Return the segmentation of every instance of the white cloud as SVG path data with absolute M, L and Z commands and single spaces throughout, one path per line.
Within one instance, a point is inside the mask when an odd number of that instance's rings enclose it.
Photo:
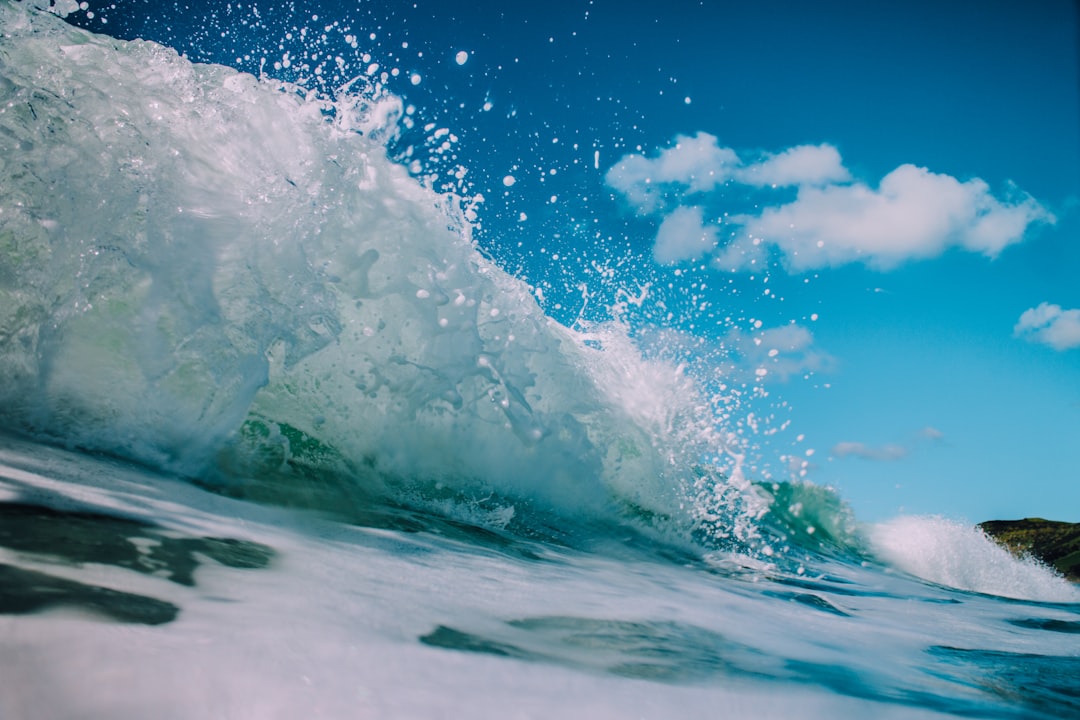
M 718 229 L 715 225 L 705 225 L 703 218 L 703 210 L 698 207 L 680 207 L 665 217 L 658 231 L 653 250 L 654 259 L 661 264 L 668 264 L 700 258 L 714 248 L 716 244 Z
M 879 447 L 870 446 L 863 443 L 844 441 L 836 444 L 832 449 L 831 453 L 837 457 L 856 457 L 876 461 L 895 461 L 907 457 L 908 449 L 899 445 L 891 444 Z
M 919 432 L 919 437 L 922 439 L 933 442 L 939 442 L 943 440 L 944 434 L 939 430 L 931 426 L 927 426 Z
M 793 147 L 780 153 L 768 155 L 763 159 L 742 169 L 737 175 L 738 180 L 744 184 L 761 187 L 772 186 L 823 185 L 833 183 L 842 183 L 850 180 L 850 173 L 843 165 L 839 151 L 831 145 L 823 144 L 817 146 L 805 145 Z
M 1063 310 L 1059 305 L 1044 302 L 1039 305 L 1024 312 L 1014 327 L 1014 334 L 1034 342 L 1042 343 L 1060 351 L 1080 347 L 1080 309 Z
M 876 191 L 861 183 L 820 187 L 801 186 L 794 202 L 765 209 L 759 216 L 739 218 L 748 233 L 781 249 L 789 268 L 799 271 L 860 261 L 879 269 L 889 269 L 908 259 L 934 257 L 953 245 L 994 257 L 1008 245 L 1021 241 L 1028 226 L 1038 222 L 1053 222 L 1053 217 L 1028 195 L 1012 203 L 999 201 L 990 194 L 987 184 L 978 178 L 964 182 L 911 165 L 903 165 L 882 178 Z
M 680 135 L 675 138 L 675 145 L 660 151 L 655 157 L 649 158 L 636 154 L 627 155 L 607 171 L 605 179 L 608 185 L 622 193 L 631 204 L 646 212 L 652 212 L 659 207 L 666 192 L 702 193 L 712 190 L 732 177 L 739 164 L 738 155 L 729 148 L 719 146 L 716 137 L 706 133 L 699 133 L 692 137 Z
M 994 257 L 1008 246 L 1022 241 L 1031 226 L 1056 220 L 1038 201 L 1012 187 L 1006 200 L 993 196 L 986 182 L 977 178 L 965 181 L 909 164 L 901 165 L 881 179 L 876 188 L 852 178 L 837 149 L 829 144 L 796 146 L 746 164 L 733 149 L 720 146 L 715 136 L 700 132 L 693 137 L 677 136 L 675 145 L 649 158 L 636 154 L 626 156 L 606 173 L 606 182 L 641 212 L 665 214 L 653 254 L 661 264 L 700 256 L 699 250 L 716 246 L 712 256 L 717 267 L 732 271 L 749 269 L 763 261 L 771 250 L 778 251 L 789 269 L 796 272 L 858 262 L 886 271 L 908 260 L 936 257 L 952 246 Z M 710 206 L 709 195 L 728 182 L 752 189 L 756 200 L 761 193 L 773 193 L 773 199 L 756 203 L 765 209 L 727 218 L 739 230 L 717 244 L 719 231 L 705 224 L 693 228 L 683 205 Z M 776 198 L 776 188 L 796 188 L 795 197 L 782 200 Z M 681 239 L 673 234 L 676 229 L 690 231 L 690 235 Z
M 847 441 L 838 442 L 831 450 L 831 454 L 837 458 L 852 457 L 874 461 L 891 462 L 904 459 L 913 452 L 921 445 L 928 443 L 933 444 L 943 443 L 944 434 L 939 430 L 929 425 L 918 432 L 911 440 L 904 444 L 891 443 L 880 446 L 873 446 L 861 442 Z

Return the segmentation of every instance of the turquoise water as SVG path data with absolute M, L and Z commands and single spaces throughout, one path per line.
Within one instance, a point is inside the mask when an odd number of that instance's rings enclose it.
M 453 132 L 436 125 L 426 132 L 436 150 L 416 166 L 404 155 L 409 133 L 427 125 L 372 70 L 336 94 L 187 59 L 164 45 L 92 35 L 20 2 L 0 4 L 0 403 L 0 634 L 4 717 L 542 717 L 711 716 L 721 710 L 748 717 L 1069 717 L 1080 709 L 1076 644 L 1080 591 L 1038 564 L 1014 560 L 973 528 L 937 517 L 863 524 L 834 491 L 797 479 L 773 480 L 752 468 L 753 385 L 716 383 L 676 351 L 686 330 L 646 325 L 635 309 L 663 301 L 609 273 L 607 314 L 547 312 L 543 287 L 492 254 L 477 236 L 484 206 L 467 184 L 432 180 Z

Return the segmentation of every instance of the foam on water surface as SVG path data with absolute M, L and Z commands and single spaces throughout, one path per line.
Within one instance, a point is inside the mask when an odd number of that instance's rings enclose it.
M 136 572 L 115 556 L 75 559 L 76 548 L 27 547 L 16 557 L 7 538 L 0 535 L 0 563 L 81 585 L 41 614 L 17 614 L 0 607 L 5 712 L 20 718 L 31 708 L 58 716 L 78 709 L 89 717 L 193 717 L 211 708 L 227 717 L 449 717 L 464 710 L 479 717 L 503 717 L 509 710 L 523 717 L 708 716 L 721 707 L 764 717 L 830 717 L 869 713 L 881 717 L 1013 716 L 996 692 L 1010 693 L 1007 676 L 991 692 L 971 684 L 988 662 L 1003 670 L 1037 652 L 1052 672 L 1068 668 L 1072 635 L 1042 629 L 1075 615 L 1075 607 L 1007 604 L 844 563 L 821 563 L 809 577 L 743 577 L 641 557 L 632 564 L 615 557 L 533 545 L 539 556 L 509 553 L 427 531 L 362 528 L 227 499 L 114 461 L 100 461 L 5 438 L 0 439 L 0 477 L 5 511 L 13 498 L 84 517 L 83 537 L 92 542 L 114 534 L 120 517 L 133 538 L 169 538 L 176 543 L 211 537 L 262 549 L 257 564 L 201 553 L 189 584 L 165 574 Z M 176 613 L 169 621 L 149 626 L 133 620 L 129 609 L 167 602 Z M 136 544 L 170 569 L 179 560 L 142 541 Z M 1044 697 L 1040 702 L 1064 712 L 1069 701 Z M 110 607 L 128 608 L 129 615 L 109 616 Z M 1042 717 L 1034 704 L 1026 717 Z

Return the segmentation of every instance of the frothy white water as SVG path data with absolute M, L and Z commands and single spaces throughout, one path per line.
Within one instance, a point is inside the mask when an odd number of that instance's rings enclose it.
M 348 479 L 366 493 L 415 492 L 417 483 L 469 497 L 511 496 L 563 513 L 588 514 L 629 507 L 646 515 L 695 521 L 706 515 L 746 535 L 760 507 L 741 480 L 732 485 L 716 471 L 704 488 L 697 470 L 704 456 L 726 463 L 729 441 L 695 387 L 675 365 L 645 361 L 618 326 L 573 332 L 543 315 L 528 286 L 483 257 L 470 238 L 468 202 L 430 189 L 388 158 L 383 142 L 400 113 L 400 101 L 385 94 L 344 96 L 334 103 L 224 67 L 193 64 L 159 44 L 104 39 L 67 26 L 52 16 L 5 3 L 0 9 L 5 44 L 0 59 L 0 170 L 11 179 L 0 188 L 0 417 L 3 426 L 125 456 L 186 475 L 229 480 L 275 476 L 275 483 L 302 467 Z
M 1032 559 L 1023 560 L 1016 558 L 976 527 L 939 517 L 904 516 L 870 527 L 869 538 L 874 554 L 895 568 L 928 581 L 953 588 L 1011 598 L 1053 602 L 1080 602 L 1080 591 L 1044 565 Z

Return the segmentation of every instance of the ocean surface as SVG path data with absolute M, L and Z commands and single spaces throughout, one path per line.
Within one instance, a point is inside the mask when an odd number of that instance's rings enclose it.
M 0 0 L 0 718 L 837 718 L 1059 718 L 1080 717 L 1080 590 L 1036 562 L 1016 560 L 974 528 L 943 518 L 906 516 L 883 523 L 860 522 L 835 492 L 795 477 L 773 478 L 753 467 L 754 381 L 720 383 L 686 352 L 686 327 L 662 322 L 697 303 L 690 289 L 649 292 L 650 276 L 624 252 L 588 246 L 589 292 L 580 277 L 538 280 L 499 243 L 499 210 L 485 227 L 485 205 L 453 127 L 432 121 L 390 89 L 402 71 L 411 85 L 427 82 L 363 50 L 366 35 L 331 18 L 308 17 L 294 27 L 234 21 L 258 37 L 282 31 L 274 61 L 238 52 L 234 67 L 197 61 L 164 44 L 94 34 L 57 17 L 78 8 Z M 521 237 L 543 246 L 543 224 L 524 224 Z M 218 29 L 201 25 L 188 42 L 208 42 Z

